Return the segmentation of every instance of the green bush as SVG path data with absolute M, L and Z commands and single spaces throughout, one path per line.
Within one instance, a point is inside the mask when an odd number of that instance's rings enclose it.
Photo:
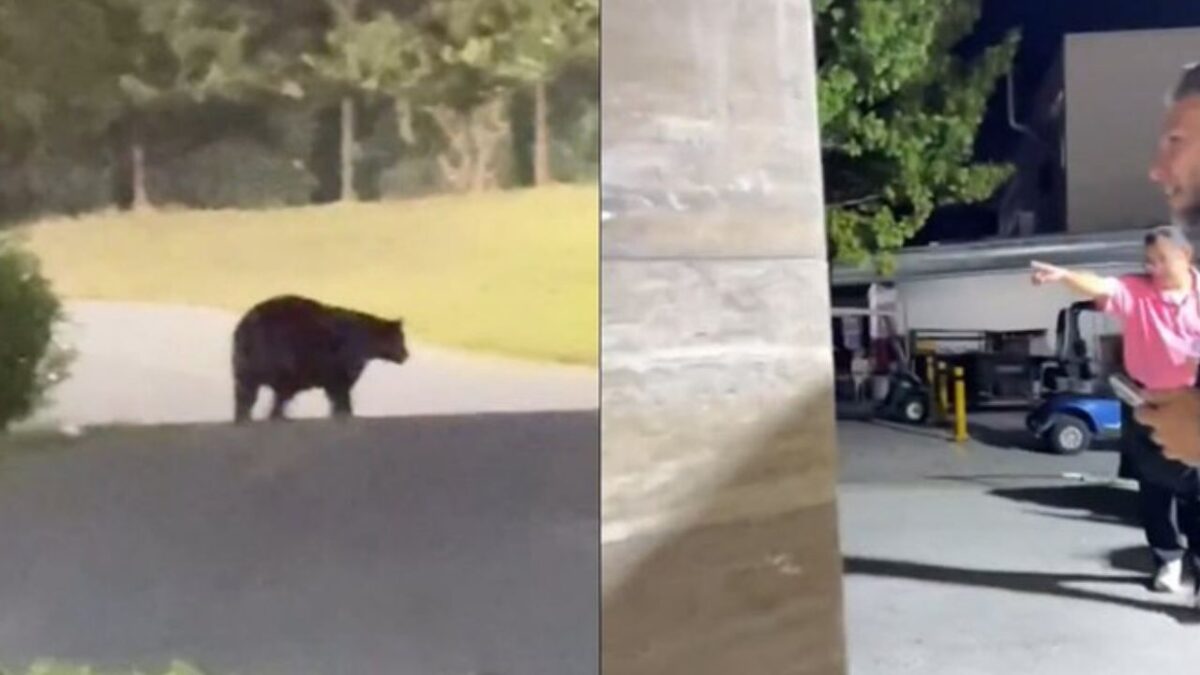
M 9 425 L 30 415 L 43 401 L 50 388 L 64 377 L 71 356 L 70 352 L 54 340 L 54 329 L 61 316 L 61 306 L 49 283 L 40 272 L 37 259 L 8 240 L 0 240 L 0 431 L 7 429 Z
M 441 189 L 442 177 L 435 158 L 423 157 L 415 157 L 398 161 L 391 167 L 381 173 L 379 180 L 379 188 L 380 196 L 386 199 L 396 199 L 422 197 L 438 193 Z
M 598 106 L 593 105 L 585 108 L 563 128 L 558 131 L 551 144 L 551 165 L 556 179 L 565 182 L 593 182 L 598 178 L 600 162 L 600 119 Z
M 6 164 L 0 172 L 0 222 L 8 223 L 49 214 L 67 214 L 76 215 L 104 208 L 112 204 L 113 171 L 107 159 L 101 155 L 85 155 L 40 150 L 34 152 L 19 163 Z
M 265 208 L 307 204 L 317 182 L 299 157 L 292 157 L 261 143 L 246 138 L 231 138 L 208 144 L 194 151 L 152 167 L 149 172 L 148 188 L 153 201 L 159 204 L 177 204 L 200 208 Z
M 45 212 L 77 215 L 106 207 L 112 203 L 112 168 L 103 157 L 87 157 L 78 155 L 43 153 L 28 165 L 31 187 L 36 196 L 37 203 Z

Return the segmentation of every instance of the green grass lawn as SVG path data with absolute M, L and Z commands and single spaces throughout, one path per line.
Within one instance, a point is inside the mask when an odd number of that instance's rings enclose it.
M 550 188 L 415 200 L 256 211 L 165 211 L 141 214 L 115 213 L 39 222 L 19 230 L 23 241 L 39 256 L 57 291 L 66 298 L 157 302 L 212 306 L 238 311 L 277 293 L 297 293 L 371 312 L 405 318 L 411 339 L 528 358 L 592 365 L 598 361 L 598 193 L 594 187 L 558 186 Z

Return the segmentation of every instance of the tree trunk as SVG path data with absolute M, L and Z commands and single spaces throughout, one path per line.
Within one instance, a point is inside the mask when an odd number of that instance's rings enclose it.
M 356 149 L 355 134 L 355 106 L 352 98 L 348 96 L 342 98 L 341 105 L 340 157 L 341 161 L 340 176 L 341 183 L 340 194 L 340 201 L 357 201 L 358 197 L 355 190 L 354 171 Z
M 538 186 L 549 184 L 552 180 L 550 165 L 548 111 L 546 86 L 545 82 L 538 81 L 534 88 L 534 183 Z
M 467 112 L 459 111 L 443 104 L 426 108 L 441 130 L 447 142 L 447 147 L 438 155 L 438 163 L 447 186 L 454 192 L 477 192 L 498 187 L 497 151 L 508 133 L 505 99 L 495 98 L 490 101 Z
M 131 208 L 135 211 L 149 210 L 152 206 L 148 194 L 145 161 L 144 146 L 136 132 L 131 142 L 130 152 L 132 199 Z

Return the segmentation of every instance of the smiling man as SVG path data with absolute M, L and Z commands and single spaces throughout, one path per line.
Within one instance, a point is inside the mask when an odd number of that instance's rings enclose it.
M 1124 338 L 1123 361 L 1126 372 L 1160 405 L 1135 411 L 1122 405 L 1121 475 L 1138 481 L 1139 517 L 1157 565 L 1152 587 L 1163 592 L 1182 592 L 1185 553 L 1180 541 L 1183 534 L 1196 567 L 1200 569 L 1200 472 L 1200 393 L 1195 388 L 1200 341 L 1200 276 L 1193 267 L 1194 252 L 1186 230 L 1200 222 L 1200 67 L 1187 67 L 1173 93 L 1149 177 L 1162 188 L 1175 224 L 1152 229 L 1145 237 L 1144 273 L 1111 278 L 1036 262 L 1032 263 L 1034 283 L 1061 283 L 1096 301 L 1098 307 L 1121 320 Z M 1193 438 L 1177 438 L 1186 423 Z M 1195 603 L 1200 607 L 1200 583 L 1194 589 Z
M 1177 223 L 1192 228 L 1200 227 L 1200 62 L 1187 67 L 1172 95 L 1155 159 L 1149 177 L 1162 188 L 1173 217 Z M 1151 404 L 1137 411 L 1137 418 L 1152 429 L 1154 439 L 1162 445 L 1167 456 L 1194 465 L 1200 465 L 1200 392 L 1193 388 L 1181 388 L 1173 391 L 1157 392 L 1150 397 Z
M 1162 187 L 1170 210 L 1177 223 L 1190 226 L 1200 225 L 1200 63 L 1187 67 L 1171 98 L 1171 102 L 1160 137 L 1158 149 L 1150 171 L 1151 180 Z

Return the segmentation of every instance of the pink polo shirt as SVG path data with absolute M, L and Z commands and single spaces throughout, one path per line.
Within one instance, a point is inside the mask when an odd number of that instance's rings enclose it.
M 1119 318 L 1123 326 L 1123 358 L 1126 372 L 1149 390 L 1163 390 L 1188 387 L 1195 385 L 1200 354 L 1200 275 L 1193 269 L 1193 287 L 1191 291 L 1165 292 L 1155 287 L 1149 276 L 1136 274 L 1111 279 L 1111 293 L 1096 303 L 1102 310 Z

